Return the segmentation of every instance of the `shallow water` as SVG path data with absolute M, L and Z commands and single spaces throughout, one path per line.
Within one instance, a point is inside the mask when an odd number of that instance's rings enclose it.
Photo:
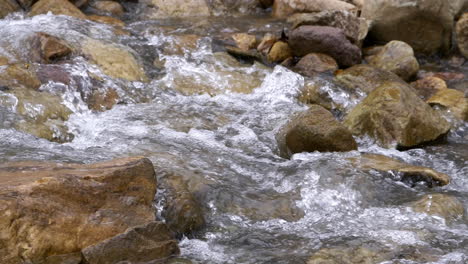
M 0 54 L 21 61 L 29 56 L 25 41 L 33 32 L 45 32 L 77 45 L 89 37 L 127 46 L 140 56 L 151 81 L 147 83 L 122 81 L 110 78 L 78 55 L 63 65 L 80 81 L 66 85 L 52 82 L 41 86 L 40 90 L 58 94 L 73 113 L 67 124 L 75 138 L 70 143 L 58 144 L 17 131 L 11 126 L 17 119 L 14 98 L 0 90 L 0 162 L 19 160 L 39 160 L 88 163 L 119 157 L 141 155 L 150 158 L 159 170 L 171 171 L 183 176 L 206 211 L 207 227 L 190 237 L 182 238 L 180 245 L 183 256 L 197 263 L 303 263 L 315 252 L 323 248 L 371 246 L 380 251 L 401 252 L 384 263 L 468 263 L 468 222 L 467 218 L 448 223 L 441 218 L 412 211 L 408 204 L 427 193 L 449 193 L 462 201 L 466 209 L 468 202 L 468 125 L 462 122 L 450 133 L 447 144 L 406 151 L 380 148 L 365 138 L 359 139 L 359 151 L 344 153 L 309 153 L 295 154 L 290 161 L 279 157 L 275 135 L 292 114 L 307 108 L 295 99 L 306 82 L 314 82 L 282 67 L 268 68 L 259 64 L 240 64 L 211 50 L 217 46 L 213 39 L 225 33 L 243 30 L 260 34 L 281 29 L 281 23 L 261 18 L 203 21 L 135 21 L 127 26 L 132 36 L 116 36 L 109 27 L 90 22 L 84 22 L 62 16 L 44 15 L 28 18 L 18 14 L 0 21 Z M 422 184 L 412 188 L 398 181 L 397 176 L 374 172 L 363 172 L 353 167 L 346 158 L 358 156 L 360 152 L 381 153 L 413 164 L 427 166 L 450 175 L 453 181 L 447 186 L 430 189 Z M 104 79 L 104 88 L 115 88 L 121 99 L 113 109 L 105 112 L 90 112 L 80 96 L 80 91 L 92 89 L 91 73 Z M 330 83 L 322 87 L 335 101 L 345 103 L 346 109 L 355 106 L 360 98 L 350 100 L 349 94 Z M 201 36 L 193 50 L 175 51 L 174 40 L 179 34 L 196 34 Z M 242 87 L 248 84 L 253 85 L 251 93 L 240 93 L 232 87 Z M 414 258 L 418 255 L 434 255 L 431 261 Z M 201 90 L 201 94 L 187 95 L 194 88 Z

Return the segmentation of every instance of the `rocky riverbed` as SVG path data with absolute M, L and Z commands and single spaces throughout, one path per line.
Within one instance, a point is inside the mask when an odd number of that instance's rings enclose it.
M 196 263 L 407 263 L 468 264 L 468 32 L 468 1 L 464 0 L 160 0 L 118 1 L 91 0 L 0 0 L 0 264 Z

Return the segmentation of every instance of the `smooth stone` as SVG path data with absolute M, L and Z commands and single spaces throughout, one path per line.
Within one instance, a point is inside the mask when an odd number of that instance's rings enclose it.
M 174 17 L 182 17 L 205 16 L 210 16 L 211 14 L 210 8 L 205 0 L 173 0 L 169 1 L 165 0 L 146 0 L 141 2 L 151 5 L 151 7 L 147 8 L 144 13 L 144 17 L 150 19 L 158 19 Z
M 60 39 L 45 33 L 39 32 L 34 35 L 31 42 L 32 50 L 32 61 L 40 63 L 50 63 L 60 59 L 70 54 L 72 51 L 71 47 L 64 41 Z
M 257 44 L 256 37 L 253 35 L 252 35 L 245 33 L 236 33 L 231 36 L 233 40 L 234 40 L 238 48 L 239 48 L 242 50 L 247 51 L 251 49 L 256 48 L 256 42 Z
M 281 41 L 277 41 L 279 42 L 274 43 L 269 52 L 268 51 L 267 60 L 270 62 L 275 62 L 279 63 L 293 56 L 293 53 L 288 43 Z
M 416 212 L 423 213 L 430 215 L 436 215 L 441 217 L 445 219 L 446 221 L 451 222 L 464 217 L 465 213 L 464 205 L 461 201 L 454 197 L 446 194 L 438 193 L 424 195 L 418 200 L 414 202 L 410 205 L 412 209 Z
M 318 73 L 330 72 L 332 73 L 338 70 L 338 65 L 336 61 L 331 57 L 325 54 L 321 53 L 310 53 L 303 57 L 299 61 L 295 66 L 296 70 L 303 75 L 311 77 L 315 76 Z
M 92 4 L 92 7 L 100 11 L 101 12 L 110 14 L 114 16 L 121 16 L 124 14 L 124 10 L 121 4 L 117 2 L 104 0 L 105 1 L 97 1 Z
M 450 110 L 453 114 L 457 118 L 464 121 L 468 121 L 468 99 L 463 92 L 453 89 L 445 89 L 439 91 L 427 100 L 427 103 L 431 105 L 439 105 L 444 107 Z
M 439 91 L 443 90 L 448 89 L 446 82 L 442 79 L 437 77 L 431 77 L 431 76 L 416 81 L 411 83 L 411 85 L 416 91 L 419 96 L 425 101 L 431 97 Z

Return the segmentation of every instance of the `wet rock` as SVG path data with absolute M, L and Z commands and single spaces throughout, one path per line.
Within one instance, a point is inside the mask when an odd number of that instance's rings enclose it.
M 97 111 L 103 111 L 112 109 L 112 108 L 117 102 L 119 98 L 118 94 L 115 90 L 111 88 L 103 91 L 98 90 L 94 90 L 86 101 L 87 101 L 88 107 L 89 109 Z
M 275 0 L 274 3 L 272 12 L 274 17 L 284 18 L 294 13 L 301 13 L 320 12 L 326 10 L 354 10 L 357 8 L 355 6 L 344 1 L 336 0 Z
M 5 68 L 0 70 L 0 85 L 8 87 L 23 87 L 31 89 L 36 90 L 40 87 L 41 83 L 38 78 L 35 71 L 34 67 L 32 65 L 24 63 L 19 63 L 15 64 L 10 64 Z
M 101 12 L 113 15 L 114 16 L 121 16 L 124 14 L 124 10 L 121 4 L 117 2 L 113 1 L 97 1 L 92 4 L 92 7 L 96 9 Z
M 32 263 L 40 263 L 50 256 L 76 253 L 87 247 L 124 232 L 126 229 L 154 222 L 154 211 L 152 204 L 156 190 L 156 183 L 154 169 L 149 159 L 134 157 L 87 165 L 25 161 L 0 165 L 0 244 L 4 245 L 0 250 L 3 262 L 10 263 L 22 263 L 26 260 Z M 138 246 L 128 244 L 129 249 Z
M 254 50 L 250 50 L 246 51 L 236 47 L 228 47 L 230 46 L 226 47 L 226 52 L 235 57 L 243 60 L 250 61 L 256 60 L 261 61 L 262 61 L 262 59 L 261 55 L 258 51 Z
M 20 11 L 21 9 L 20 5 L 14 0 L 0 0 L 0 19 L 1 19 L 10 13 Z
M 91 62 L 97 64 L 104 73 L 114 78 L 124 79 L 130 81 L 148 81 L 144 71 L 133 54 L 123 47 L 112 44 L 108 44 L 92 39 L 87 39 L 82 45 L 82 52 L 89 58 Z
M 236 33 L 231 36 L 234 41 L 235 41 L 237 47 L 241 49 L 242 50 L 247 51 L 251 49 L 256 48 L 256 42 L 257 44 L 256 38 L 254 35 L 250 35 L 245 33 Z
M 429 186 L 443 186 L 450 183 L 450 177 L 443 173 L 438 172 L 430 168 L 419 166 L 415 166 L 392 158 L 377 154 L 363 154 L 359 157 L 355 158 L 350 158 L 350 161 L 357 167 L 363 170 L 375 170 L 385 172 L 392 172 L 398 175 L 402 181 L 414 183 L 419 181 L 423 181 L 429 184 Z
M 41 33 L 36 33 L 31 42 L 32 50 L 32 61 L 40 63 L 50 63 L 65 56 L 69 55 L 72 51 L 68 44 L 61 40 L 55 37 L 45 33 L 39 32 Z
M 382 0 L 370 0 L 364 3 L 361 16 L 372 21 L 372 26 L 369 33 L 370 37 L 376 40 L 386 42 L 394 40 L 398 40 L 406 42 L 417 52 L 432 54 L 438 50 L 449 51 L 454 18 L 457 13 L 461 9 L 461 5 L 464 0 L 455 0 L 451 1 L 441 0 L 396 0 L 392 1 Z
M 468 58 L 468 13 L 465 13 L 458 21 L 456 25 L 456 32 L 458 48 L 465 58 Z
M 299 56 L 303 56 L 309 53 L 324 53 L 334 58 L 340 66 L 348 67 L 361 62 L 361 52 L 359 48 L 351 43 L 346 37 L 342 30 L 337 28 L 321 26 L 309 26 L 305 25 L 295 29 L 289 34 L 289 43 L 295 55 Z
M 302 13 L 296 14 L 288 18 L 288 22 L 293 24 L 292 29 L 297 28 L 304 25 L 325 26 L 333 27 L 337 28 L 342 29 L 348 39 L 353 43 L 357 45 L 363 41 L 366 36 L 368 31 L 368 27 L 367 22 L 365 19 L 357 17 L 356 15 L 351 12 L 339 10 L 332 11 L 324 11 L 317 13 Z
M 459 72 L 431 72 L 421 71 L 419 72 L 418 73 L 418 79 L 421 79 L 429 77 L 436 77 L 441 79 L 447 82 L 455 81 L 459 81 L 465 78 L 465 76 L 463 73 Z
M 427 103 L 431 105 L 439 105 L 444 107 L 448 109 L 452 112 L 454 116 L 464 121 L 468 121 L 468 98 L 466 98 L 464 93 L 460 91 L 453 89 L 445 89 L 439 91 L 434 95 L 427 100 Z
M 165 224 L 158 222 L 150 222 L 148 224 L 137 226 L 127 230 L 123 233 L 94 245 L 88 247 L 82 250 L 83 258 L 90 264 L 110 264 L 126 262 L 127 263 L 145 263 L 159 259 L 164 259 L 171 256 L 179 254 L 179 249 L 177 243 L 172 234 Z
M 0 66 L 8 65 L 9 63 L 9 59 L 5 57 L 0 56 Z
M 298 99 L 299 102 L 310 105 L 314 104 L 319 105 L 330 111 L 335 108 L 341 108 L 336 105 L 327 93 L 321 90 L 322 84 L 315 82 L 307 82 L 301 90 Z
M 403 42 L 399 41 L 391 41 L 383 47 L 381 51 L 375 55 L 366 58 L 369 64 L 378 68 L 388 71 L 393 72 L 404 80 L 407 81 L 417 74 L 419 68 L 419 64 L 414 55 L 413 49 L 407 44 Z
M 44 92 L 38 92 L 33 90 L 22 88 L 14 88 L 11 92 L 17 99 L 16 110 L 17 114 L 21 116 L 22 120 L 15 123 L 15 128 L 19 130 L 47 140 L 61 143 L 71 141 L 74 137 L 68 131 L 68 129 L 64 123 L 68 120 L 69 115 L 73 112 L 62 104 L 62 100 L 57 96 Z
M 390 147 L 395 146 L 403 148 L 413 147 L 423 143 L 432 141 L 447 133 L 450 128 L 450 126 L 444 118 L 418 97 L 411 87 L 400 82 L 386 82 L 374 90 L 346 116 L 344 123 L 352 132 L 353 134 L 361 136 L 367 135 L 376 140 L 378 144 L 384 147 Z
M 274 43 L 269 52 L 268 51 L 267 60 L 270 62 L 281 62 L 288 58 L 292 57 L 293 55 L 292 51 L 287 42 L 279 41 L 275 43 Z
M 186 53 L 197 51 L 198 43 L 202 37 L 198 35 L 194 34 L 185 34 L 183 35 L 175 35 L 171 36 L 171 41 L 166 44 L 163 49 L 163 53 L 167 55 L 183 55 Z
M 415 212 L 425 213 L 431 215 L 436 215 L 444 218 L 446 221 L 451 222 L 455 220 L 463 218 L 465 213 L 464 207 L 463 203 L 456 198 L 446 194 L 436 193 L 434 194 L 429 194 L 422 197 L 417 201 L 413 202 L 410 206 L 412 207 Z
M 375 55 L 381 52 L 384 47 L 383 45 L 379 45 L 377 46 L 373 46 L 367 47 L 362 49 L 363 55 L 365 57 L 366 57 L 370 56 Z
M 187 185 L 184 181 L 182 177 L 171 174 L 164 177 L 159 181 L 166 194 L 166 203 L 164 207 L 163 215 L 169 228 L 179 234 L 189 234 L 202 228 L 205 224 L 202 208 L 188 189 Z
M 411 85 L 416 91 L 419 96 L 425 101 L 431 97 L 439 91 L 447 89 L 447 86 L 445 81 L 444 80 L 437 77 L 427 77 L 419 80 L 411 83 Z
M 299 113 L 283 127 L 277 136 L 280 153 L 283 157 L 288 157 L 295 153 L 319 151 L 323 152 L 340 151 L 349 151 L 357 149 L 357 144 L 349 131 L 335 119 L 333 115 L 324 108 L 318 105 L 311 105 L 308 111 Z
M 272 47 L 277 41 L 277 37 L 269 33 L 267 33 L 263 38 L 260 43 L 257 47 L 257 49 L 261 54 L 266 55 L 267 55 Z
M 142 1 L 149 4 L 150 8 L 147 8 L 145 15 L 147 18 L 154 19 L 158 19 L 172 17 L 182 17 L 203 16 L 207 16 L 211 15 L 209 6 L 205 0 L 173 0 L 169 1 L 163 0 L 147 0 Z
M 66 0 L 40 0 L 34 4 L 29 12 L 29 16 L 33 16 L 42 14 L 46 14 L 50 12 L 56 15 L 65 15 L 81 19 L 86 19 L 86 15 L 85 15 L 73 4 Z
M 310 53 L 305 56 L 295 65 L 295 69 L 300 73 L 306 76 L 312 77 L 318 73 L 328 72 L 332 72 L 338 70 L 338 65 L 335 60 L 331 57 L 325 54 L 319 53 Z
M 125 26 L 125 23 L 119 19 L 113 17 L 107 16 L 92 15 L 88 15 L 88 19 L 95 22 L 112 25 L 115 26 L 120 27 L 120 28 Z
M 208 0 L 207 2 L 213 14 L 217 16 L 224 15 L 233 16 L 237 16 L 245 14 L 251 14 L 256 12 L 259 7 L 261 7 L 261 2 L 267 2 L 270 0 L 212 0 Z
M 404 85 L 404 81 L 394 74 L 374 67 L 369 65 L 359 64 L 360 65 L 355 65 L 345 70 L 339 70 L 336 74 L 334 80 L 338 85 L 344 86 L 347 90 L 352 91 L 360 90 L 368 94 L 378 87 L 384 83 L 389 81 L 394 82 L 400 82 Z
M 327 248 L 321 249 L 310 257 L 306 264 L 334 264 L 338 263 L 343 264 L 351 264 L 360 263 L 365 264 L 380 263 L 388 258 L 387 254 L 386 254 L 379 250 L 365 247 L 351 247 L 347 248 L 343 247 L 339 247 L 335 248 Z

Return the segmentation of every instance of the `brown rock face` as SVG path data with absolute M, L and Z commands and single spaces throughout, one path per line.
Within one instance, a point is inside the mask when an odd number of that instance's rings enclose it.
M 393 172 L 399 175 L 402 181 L 408 181 L 412 182 L 423 181 L 427 182 L 431 186 L 436 185 L 441 186 L 449 184 L 450 180 L 449 176 L 443 173 L 441 173 L 429 168 L 420 166 L 416 166 L 391 158 L 382 155 L 374 154 L 364 154 L 357 158 L 350 158 L 350 161 L 357 167 L 363 170 L 376 170 L 386 172 Z
M 66 56 L 72 52 L 71 48 L 63 41 L 53 36 L 40 32 L 42 33 L 38 33 L 33 37 L 32 44 L 33 53 L 32 60 L 39 63 L 49 63 L 54 61 L 62 57 Z
M 468 13 L 465 13 L 459 20 L 456 25 L 457 43 L 460 51 L 466 59 L 467 57 L 468 59 Z
M 18 3 L 14 0 L 0 0 L 0 19 L 4 17 L 10 13 L 15 12 L 21 10 L 21 8 Z
M 236 33 L 231 36 L 232 38 L 235 42 L 238 48 L 239 48 L 246 51 L 251 49 L 256 48 L 256 42 L 257 44 L 256 37 L 253 35 L 252 35 L 245 33 Z
M 309 12 L 320 12 L 326 10 L 353 10 L 357 7 L 344 1 L 336 0 L 275 0 L 273 7 L 273 16 L 281 18 L 284 18 L 294 13 Z
M 73 4 L 66 0 L 40 0 L 33 5 L 29 13 L 30 16 L 33 16 L 41 14 L 47 14 L 49 11 L 56 15 L 65 15 L 70 16 L 81 19 L 86 19 L 86 16 Z
M 295 153 L 319 151 L 323 152 L 334 151 L 349 151 L 357 149 L 357 144 L 349 131 L 336 120 L 331 113 L 321 106 L 317 105 L 311 105 L 308 111 L 300 113 L 291 120 L 282 130 L 277 136 L 278 142 L 282 156 L 287 157 Z
M 394 0 L 390 1 L 386 0 L 367 0 L 363 6 L 362 11 L 362 17 L 373 21 L 369 34 L 373 38 L 379 41 L 388 42 L 394 40 L 398 40 L 406 42 L 417 52 L 419 52 L 431 54 L 440 50 L 445 51 L 449 51 L 454 18 L 462 6 L 463 0 Z
M 391 41 L 383 47 L 381 51 L 374 55 L 367 58 L 369 64 L 378 68 L 395 73 L 397 75 L 407 82 L 410 78 L 416 75 L 419 69 L 419 64 L 414 55 L 413 49 L 407 44 L 403 42 L 399 41 Z
M 309 53 L 324 53 L 334 58 L 340 66 L 348 67 L 361 62 L 361 53 L 360 49 L 349 41 L 342 30 L 337 28 L 321 26 L 301 26 L 295 29 L 290 33 L 289 42 L 294 54 L 298 56 L 303 56 Z
M 335 60 L 331 57 L 325 54 L 319 53 L 310 53 L 302 58 L 295 66 L 299 73 L 303 74 L 303 75 L 311 77 L 318 73 L 329 72 L 333 72 L 338 69 L 338 65 Z
M 152 204 L 156 190 L 156 183 L 153 165 L 148 159 L 135 157 L 88 165 L 36 162 L 22 162 L 8 163 L 0 165 L 0 246 L 1 263 L 9 264 L 27 262 L 36 263 L 48 263 L 45 259 L 57 255 L 71 254 L 119 234 L 129 228 L 154 222 L 154 211 Z M 165 258 L 167 251 L 162 251 L 161 256 Z
M 453 89 L 445 89 L 439 91 L 434 95 L 426 101 L 431 105 L 439 105 L 444 107 L 448 109 L 452 112 L 454 116 L 464 121 L 468 121 L 468 98 L 466 98 L 463 92 Z
M 436 77 L 429 76 L 429 77 L 424 78 L 414 82 L 410 84 L 416 91 L 419 96 L 424 100 L 426 100 L 433 96 L 436 93 L 441 90 L 443 90 L 447 89 L 447 85 L 445 81 L 443 79 Z
M 418 97 L 410 86 L 400 82 L 386 82 L 374 90 L 346 116 L 344 123 L 355 135 L 368 135 L 377 140 L 378 144 L 385 147 L 391 147 L 395 144 L 399 147 L 407 148 L 435 140 L 442 135 L 446 134 L 451 127 L 444 118 Z

